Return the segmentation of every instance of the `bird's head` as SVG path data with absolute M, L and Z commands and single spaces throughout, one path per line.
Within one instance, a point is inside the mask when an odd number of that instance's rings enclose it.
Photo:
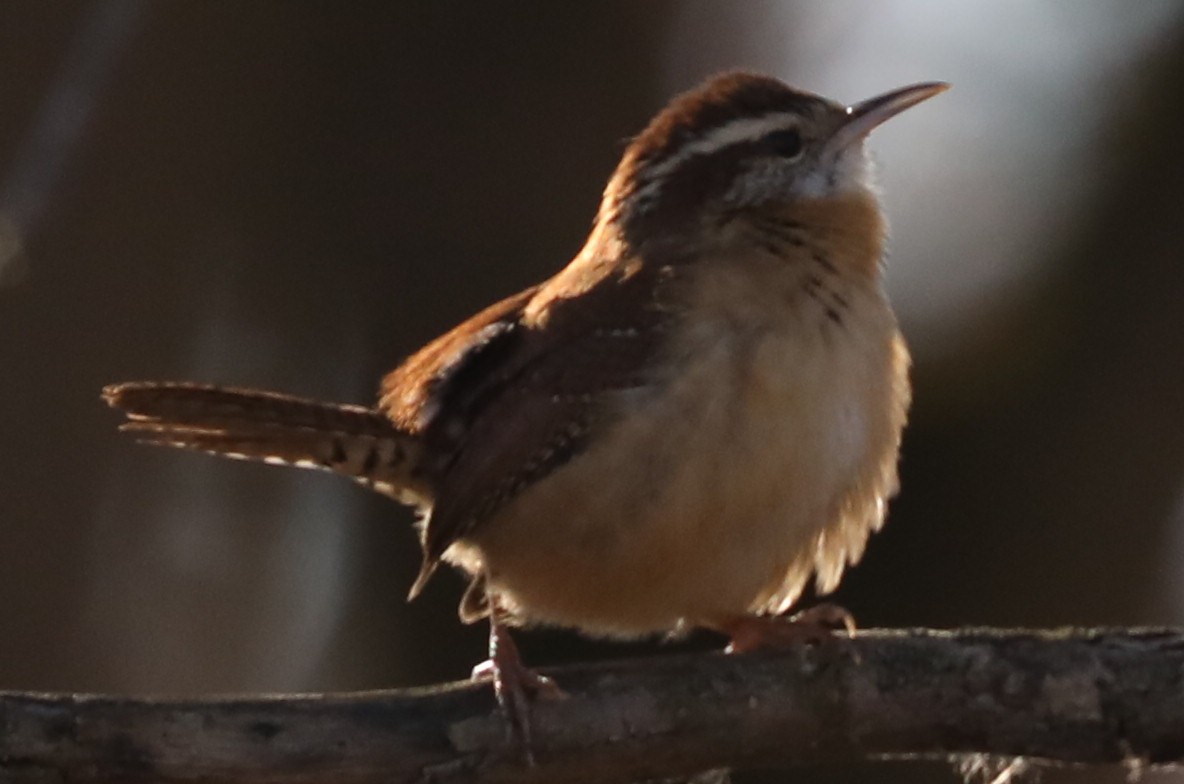
M 702 230 L 711 230 L 722 218 L 753 211 L 771 210 L 808 200 L 822 200 L 870 190 L 870 173 L 863 142 L 868 133 L 890 117 L 948 88 L 944 83 L 919 83 L 849 106 L 786 85 L 774 78 L 739 71 L 718 76 L 673 100 L 628 146 L 604 194 L 597 223 L 614 227 L 630 246 L 698 239 Z

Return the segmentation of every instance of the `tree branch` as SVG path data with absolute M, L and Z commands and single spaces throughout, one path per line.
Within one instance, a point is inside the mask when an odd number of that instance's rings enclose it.
M 687 655 L 548 670 L 570 696 L 537 704 L 534 714 L 535 768 L 523 767 L 488 687 L 466 683 L 419 689 L 350 694 L 198 699 L 151 699 L 53 694 L 0 693 L 0 781 L 110 781 L 343 782 L 603 782 L 665 777 L 722 767 L 778 767 L 863 757 L 941 757 L 969 753 L 1029 757 L 1058 763 L 1158 765 L 1184 761 L 1184 633 L 1173 630 L 1131 630 L 1028 632 L 965 630 L 950 633 L 921 631 L 863 631 L 855 638 L 787 652 L 739 656 Z

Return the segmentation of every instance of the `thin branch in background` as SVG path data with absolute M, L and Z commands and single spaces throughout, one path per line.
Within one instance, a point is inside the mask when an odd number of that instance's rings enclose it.
M 84 130 L 116 61 L 137 28 L 147 6 L 146 0 L 103 0 L 92 3 L 55 79 L 43 100 L 25 137 L 17 149 L 11 168 L 0 181 L 0 287 L 17 282 L 26 271 L 27 260 L 24 255 L 25 239 L 36 232 L 55 187 L 60 180 Z
M 838 763 L 863 758 L 936 758 L 985 755 L 1053 764 L 1114 764 L 1140 770 L 1184 761 L 1184 632 L 1162 630 L 1017 632 L 992 630 L 930 631 L 867 631 L 820 646 L 757 656 L 689 655 L 548 670 L 568 693 L 567 699 L 539 702 L 534 713 L 535 768 L 524 767 L 488 687 L 464 683 L 409 690 L 352 694 L 170 700 L 68 695 L 0 693 L 0 780 L 106 781 L 341 782 L 594 782 L 660 779 L 723 768 L 777 769 L 804 763 Z M 1015 761 L 998 770 L 1003 782 L 1022 764 Z

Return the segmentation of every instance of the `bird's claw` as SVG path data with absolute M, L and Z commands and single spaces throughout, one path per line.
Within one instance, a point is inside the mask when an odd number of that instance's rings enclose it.
M 856 627 L 853 615 L 844 608 L 832 603 L 822 603 L 791 616 L 740 616 L 729 620 L 720 625 L 720 629 L 729 636 L 730 640 L 726 653 L 740 653 L 769 648 L 779 649 L 803 645 L 818 645 L 834 640 L 837 632 L 844 631 L 849 635 L 854 635 Z
M 552 680 L 531 670 L 524 665 L 516 645 L 502 624 L 491 615 L 490 658 L 473 669 L 471 678 L 475 681 L 492 682 L 497 700 L 508 722 L 510 740 L 521 747 L 526 763 L 534 765 L 532 726 L 533 703 L 540 699 L 559 699 L 567 696 Z

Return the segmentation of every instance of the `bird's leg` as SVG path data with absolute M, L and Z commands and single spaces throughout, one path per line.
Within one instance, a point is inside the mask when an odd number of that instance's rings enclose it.
M 726 650 L 730 653 L 739 653 L 768 648 L 783 648 L 803 644 L 819 644 L 833 639 L 835 632 L 843 630 L 852 635 L 856 628 L 853 616 L 844 608 L 832 603 L 822 603 L 789 617 L 783 616 L 742 615 L 728 618 L 715 625 L 718 630 L 730 637 L 730 643 Z
M 528 764 L 534 764 L 531 731 L 532 703 L 538 698 L 560 698 L 564 694 L 553 681 L 530 670 L 523 663 L 517 647 L 510 635 L 502 615 L 491 596 L 489 602 L 490 637 L 489 642 L 489 659 L 473 669 L 472 679 L 476 681 L 492 681 L 498 702 L 508 721 L 511 737 L 522 746 Z

